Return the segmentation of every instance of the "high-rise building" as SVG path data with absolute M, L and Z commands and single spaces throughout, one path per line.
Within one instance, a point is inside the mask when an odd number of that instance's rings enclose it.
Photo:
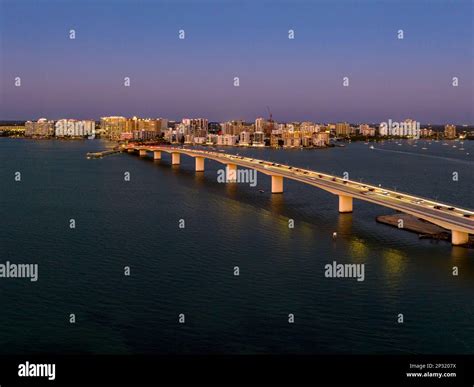
M 234 146 L 236 145 L 238 140 L 238 136 L 230 134 L 227 134 L 223 135 L 218 135 L 217 138 L 217 145 L 230 146 Z
M 144 141 L 156 139 L 157 135 L 157 131 L 155 130 L 137 130 L 133 131 L 133 139 L 138 140 L 146 140 Z M 122 133 L 122 138 L 124 137 L 125 133 Z M 129 135 L 125 136 L 128 137 L 128 136 Z
M 85 120 L 65 119 L 61 119 L 56 122 L 55 127 L 55 137 L 80 137 L 91 136 L 95 134 L 95 120 Z
M 120 116 L 101 117 L 101 132 L 108 138 L 112 140 L 120 140 L 132 136 L 137 139 L 151 139 L 160 135 L 167 131 L 168 124 L 168 120 L 163 118 L 154 119 L 150 118 L 139 118 L 135 116 L 131 118 L 127 118 Z
M 283 145 L 284 142 L 282 137 L 283 131 L 284 129 L 282 128 L 280 129 L 276 129 L 272 131 L 270 138 L 270 146 L 274 147 L 278 147 Z
M 240 133 L 239 145 L 242 146 L 249 146 L 251 143 L 251 133 L 246 131 L 244 131 Z
M 217 144 L 218 136 L 217 134 L 209 133 L 206 138 L 206 144 L 209 145 L 215 145 Z
M 375 128 L 371 127 L 367 124 L 361 124 L 359 127 L 359 131 L 360 135 L 364 136 L 371 137 L 375 136 Z
M 320 126 L 312 122 L 302 122 L 300 125 L 300 130 L 305 133 L 305 134 L 310 135 L 313 133 L 321 131 L 320 130 Z
M 415 120 L 411 119 L 406 119 L 401 123 L 400 124 L 400 133 L 399 135 L 408 137 L 419 138 L 420 136 L 420 123 Z
M 329 143 L 330 135 L 330 131 L 325 131 L 327 132 L 322 132 L 314 133 L 312 137 L 312 145 L 318 147 L 326 147 Z
M 258 132 L 263 132 L 265 135 L 265 137 L 269 138 L 273 130 L 277 128 L 278 124 L 272 119 L 266 120 L 260 117 L 255 120 L 255 131 Z
M 193 119 L 186 118 L 182 119 L 182 123 L 185 127 L 185 133 L 188 134 L 192 135 L 196 137 L 206 137 L 208 132 L 208 120 L 203 118 L 197 118 Z
M 343 123 L 336 123 L 335 129 L 336 131 L 336 136 L 339 137 L 347 137 L 350 135 L 351 131 L 351 129 L 349 123 L 345 122 Z
M 294 126 L 292 123 L 290 130 L 285 130 L 282 134 L 283 146 L 286 147 L 292 148 L 293 147 L 300 147 L 301 145 L 301 138 L 300 133 L 298 130 L 294 131 Z
M 410 119 L 406 119 L 401 122 L 393 121 L 390 119 L 386 122 L 380 123 L 379 128 L 379 132 L 380 136 L 395 136 L 406 137 L 419 138 L 421 130 L 420 127 L 420 123 L 414 120 Z
M 54 136 L 54 121 L 48 120 L 45 118 L 40 118 L 36 122 L 30 121 L 25 122 L 25 136 L 44 137 Z
M 378 126 L 379 136 L 380 136 L 384 137 L 389 135 L 388 130 L 388 125 L 384 122 L 383 122 Z
M 253 144 L 252 145 L 254 146 L 261 147 L 265 145 L 265 133 L 261 131 L 256 131 L 254 134 Z
M 255 131 L 262 132 L 264 131 L 266 125 L 266 121 L 264 118 L 260 117 L 255 120 Z
M 447 124 L 444 129 L 444 137 L 447 139 L 452 139 L 456 138 L 456 127 L 455 125 Z
M 119 140 L 122 133 L 127 132 L 133 132 L 135 129 L 134 125 L 134 121 L 136 121 L 136 117 L 135 117 L 129 121 L 125 117 L 119 116 L 111 116 L 107 117 L 101 117 L 101 121 L 100 126 L 103 134 L 107 137 L 112 140 Z

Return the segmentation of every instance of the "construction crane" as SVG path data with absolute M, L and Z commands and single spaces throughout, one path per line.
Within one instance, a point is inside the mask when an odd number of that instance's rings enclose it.
M 267 108 L 269 114 L 269 118 L 268 125 L 266 125 L 266 132 L 268 135 L 272 133 L 272 132 L 275 128 L 274 127 L 274 122 L 272 116 L 272 114 L 268 105 Z
M 272 122 L 273 124 L 272 114 L 268 105 L 267 108 L 269 115 L 269 122 Z

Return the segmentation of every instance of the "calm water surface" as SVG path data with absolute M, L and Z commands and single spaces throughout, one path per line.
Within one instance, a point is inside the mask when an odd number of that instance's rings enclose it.
M 102 150 L 109 144 L 101 141 L 41 141 L 1 138 L 0 143 L 0 263 L 39 263 L 39 281 L 0 279 L 0 353 L 303 353 L 474 353 L 474 251 L 439 242 L 418 239 L 417 235 L 375 223 L 375 216 L 394 212 L 388 209 L 355 200 L 353 214 L 337 214 L 337 197 L 297 182 L 285 181 L 285 194 L 271 196 L 269 177 L 259 175 L 257 187 L 219 184 L 216 178 L 220 164 L 206 160 L 206 173 L 195 174 L 193 159 L 182 156 L 182 166 L 172 168 L 167 154 L 160 162 L 121 153 L 93 161 L 84 158 L 87 151 Z M 347 171 L 352 178 L 474 209 L 474 142 L 416 142 L 375 144 L 375 150 L 361 142 L 327 150 L 226 149 L 230 152 L 276 161 L 340 175 Z M 365 263 L 365 281 L 324 278 L 324 265 L 335 260 L 339 263 Z M 179 313 L 185 313 L 186 324 L 177 324 Z M 76 313 L 76 325 L 69 324 L 69 313 Z M 459 266 L 459 277 L 451 276 L 452 266 Z M 397 314 L 404 313 L 405 324 L 397 324 Z M 22 182 L 13 181 L 16 170 L 22 173 Z M 124 266 L 131 266 L 131 277 L 124 277 Z M 76 230 L 69 229 L 69 219 L 76 219 Z M 288 313 L 295 314 L 295 324 L 288 324 Z M 288 229 L 288 219 L 295 219 L 295 229 Z M 240 267 L 240 277 L 233 276 L 234 265 Z M 125 171 L 131 172 L 131 182 L 124 182 Z M 178 228 L 178 219 L 185 219 L 185 229 Z M 452 181 L 453 172 L 459 173 L 459 182 Z M 338 231 L 338 239 L 332 240 L 333 231 Z

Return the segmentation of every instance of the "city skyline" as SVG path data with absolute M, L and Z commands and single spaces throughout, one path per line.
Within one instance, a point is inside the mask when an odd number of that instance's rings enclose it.
M 472 2 L 464 1 L 455 4 L 435 3 L 422 2 L 400 3 L 301 2 L 297 8 L 286 2 L 186 2 L 173 3 L 143 1 L 140 8 L 130 1 L 104 2 L 17 2 L 1 0 L 1 17 L 2 55 L 0 120 L 31 120 L 43 117 L 88 119 L 111 115 L 161 117 L 177 120 L 183 117 L 207 117 L 213 122 L 240 119 L 249 122 L 258 117 L 267 117 L 269 106 L 276 121 L 357 122 L 374 123 L 410 117 L 423 123 L 464 125 L 473 123 L 473 72 L 471 22 Z M 124 77 L 130 77 L 130 87 L 124 87 Z M 15 86 L 15 77 L 21 77 L 21 87 Z M 458 87 L 451 84 L 453 76 L 459 79 Z M 343 86 L 343 77 L 348 77 L 349 86 Z M 234 77 L 239 77 L 239 87 L 234 86 Z M 184 39 L 179 39 L 179 30 L 184 30 Z M 289 39 L 289 30 L 294 30 L 294 39 Z M 398 30 L 403 30 L 403 39 L 398 39 Z M 76 39 L 69 39 L 72 28 Z
M 191 119 L 204 119 L 204 116 L 184 116 L 180 118 L 171 118 L 158 114 L 149 116 L 114 114 L 109 115 L 102 115 L 99 117 L 56 116 L 58 117 L 41 116 L 24 119 L 0 119 L 0 122 L 5 122 L 18 123 L 32 121 L 36 121 L 40 119 L 46 119 L 51 121 L 70 120 L 76 120 L 80 121 L 87 120 L 92 120 L 98 123 L 105 117 L 122 117 L 128 119 L 136 118 L 142 120 L 153 120 L 166 118 L 169 123 L 180 123 L 184 120 Z M 330 120 L 326 121 L 305 119 L 301 118 L 297 120 L 288 121 L 273 119 L 275 123 L 281 123 L 285 124 L 309 122 L 317 124 L 328 125 L 334 125 L 338 123 L 346 123 L 352 125 L 359 125 L 366 124 L 379 126 L 389 121 L 397 122 L 410 121 L 413 118 L 403 117 L 395 119 L 391 117 L 379 122 L 372 122 L 368 120 L 357 121 L 339 120 Z M 269 120 L 269 116 L 261 115 L 247 120 L 239 118 L 230 118 L 222 120 L 216 120 L 205 118 L 209 123 L 241 122 L 245 124 L 251 124 L 260 119 L 267 121 Z M 437 126 L 453 125 L 461 127 L 473 127 L 474 123 L 439 122 L 428 122 L 418 121 L 414 119 L 419 125 L 426 126 Z
M 43 118 L 36 121 L 27 121 L 24 125 L 0 126 L 1 134 L 31 137 L 82 137 L 95 138 L 96 134 L 115 141 L 139 140 L 144 141 L 165 141 L 174 144 L 178 143 L 203 145 L 254 146 L 291 147 L 325 147 L 330 145 L 331 138 L 336 139 L 386 138 L 393 136 L 416 139 L 438 137 L 440 132 L 428 127 L 423 127 L 415 120 L 407 119 L 400 122 L 389 120 L 373 126 L 366 124 L 355 125 L 344 122 L 333 124 L 321 124 L 308 121 L 302 122 L 280 123 L 262 118 L 257 118 L 254 123 L 246 123 L 242 121 L 230 121 L 219 123 L 210 122 L 205 118 L 184 118 L 181 122 L 169 121 L 165 118 L 154 119 L 134 117 L 111 116 L 101 118 L 99 128 L 94 120 L 63 119 L 56 121 Z M 474 137 L 474 131 L 462 130 L 458 132 L 456 125 L 448 124 L 444 126 L 444 139 L 462 139 Z

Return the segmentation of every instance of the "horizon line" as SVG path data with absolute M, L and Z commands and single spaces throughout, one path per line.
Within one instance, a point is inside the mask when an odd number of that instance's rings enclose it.
M 131 118 L 136 117 L 140 119 L 159 119 L 163 118 L 168 120 L 168 122 L 181 122 L 182 120 L 187 118 L 192 119 L 207 119 L 209 123 L 218 123 L 236 121 L 241 121 L 245 123 L 251 123 L 259 118 L 263 118 L 267 121 L 269 119 L 261 116 L 257 117 L 252 121 L 248 121 L 243 119 L 232 119 L 216 121 L 203 117 L 184 117 L 181 119 L 171 119 L 164 117 L 136 116 L 113 115 L 103 116 L 98 119 L 94 118 L 74 118 L 68 117 L 54 118 L 49 118 L 42 116 L 35 119 L 0 119 L 0 122 L 18 122 L 37 121 L 42 118 L 46 118 L 52 121 L 58 121 L 63 119 L 84 120 L 92 120 L 99 123 L 102 117 L 122 117 L 130 119 Z M 280 121 L 273 119 L 274 122 L 279 123 L 307 122 L 311 122 L 317 124 L 334 124 L 338 123 L 359 124 L 372 124 L 379 125 L 383 122 L 387 122 L 390 120 L 393 122 L 403 122 L 403 120 L 399 121 L 389 118 L 385 121 L 378 122 L 364 121 L 351 121 L 345 120 L 323 121 L 302 120 L 298 121 Z M 465 126 L 469 127 L 474 125 L 474 123 L 457 123 L 453 122 L 437 123 L 424 123 L 420 121 L 412 120 L 421 124 L 419 125 L 437 126 L 450 125 Z

